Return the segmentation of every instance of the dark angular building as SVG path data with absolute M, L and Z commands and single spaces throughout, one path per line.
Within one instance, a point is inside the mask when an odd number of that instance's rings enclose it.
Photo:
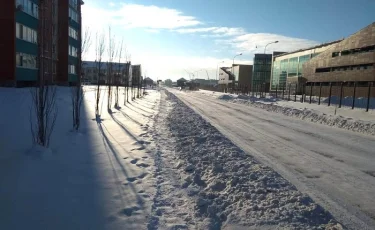
M 39 39 L 43 38 L 45 46 L 43 50 L 43 56 L 48 54 L 48 58 L 52 58 L 53 62 L 45 68 L 47 80 L 55 84 L 62 84 L 67 85 L 72 83 L 77 80 L 77 67 L 79 63 L 79 59 L 81 20 L 81 0 L 5 0 L 0 2 L 0 24 L 5 32 L 0 37 L 0 49 L 2 52 L 0 66 L 0 86 L 24 86 L 33 85 L 38 79 L 38 57 L 42 49 L 38 45 Z M 44 6 L 44 12 L 45 24 L 41 27 L 41 11 L 40 6 L 42 2 Z

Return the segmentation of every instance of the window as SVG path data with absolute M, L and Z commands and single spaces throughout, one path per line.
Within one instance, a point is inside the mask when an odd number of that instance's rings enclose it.
M 343 56 L 356 54 L 360 53 L 373 52 L 375 51 L 375 45 L 371 45 L 373 46 L 369 46 L 358 48 L 346 50 L 344 50 L 340 52 L 336 52 L 332 53 L 332 57 Z
M 340 52 L 333 52 L 332 55 L 332 57 L 335 57 L 340 56 Z
M 75 9 L 77 9 L 78 4 L 77 6 L 77 0 L 69 0 L 69 5 Z
M 71 74 L 76 74 L 76 70 L 75 65 L 68 65 L 68 73 Z
M 327 67 L 329 68 L 316 68 L 316 72 L 315 70 L 316 73 L 329 72 L 331 71 L 331 68 Z
M 69 15 L 70 19 L 75 21 L 78 22 L 78 18 L 76 10 L 75 12 L 72 8 L 69 8 Z
M 68 50 L 69 48 L 68 52 L 70 56 L 77 57 L 78 49 L 76 47 L 69 45 Z
M 75 28 L 69 27 L 69 36 L 77 40 L 78 40 L 78 34 L 77 30 L 73 29 Z
M 22 28 L 21 24 L 17 23 L 16 24 L 16 38 L 20 38 L 21 40 L 22 36 Z
M 27 27 L 21 24 L 17 23 L 16 24 L 16 37 L 23 40 L 37 44 L 37 31 Z
M 38 5 L 30 0 L 17 0 L 16 3 L 16 7 L 20 6 L 22 7 L 22 11 L 36 18 L 38 18 Z
M 22 53 L 16 53 L 16 65 L 19 67 L 27 68 L 31 68 L 33 69 L 37 68 L 36 56 L 28 54 Z

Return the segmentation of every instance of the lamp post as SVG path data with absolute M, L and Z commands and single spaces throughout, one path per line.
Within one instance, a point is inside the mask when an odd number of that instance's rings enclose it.
M 264 51 L 264 55 L 266 53 L 266 49 L 268 45 L 275 43 L 278 43 L 280 41 L 273 41 L 275 42 L 271 42 L 266 45 Z
M 219 80 L 218 77 L 219 79 L 218 74 L 218 66 L 220 63 L 224 63 L 224 61 L 219 62 L 217 63 L 216 74 L 216 80 Z
M 233 84 L 232 88 L 234 88 L 235 82 L 235 77 L 233 69 L 234 71 L 234 60 L 237 56 L 241 56 L 243 54 L 241 53 L 236 55 L 233 57 L 232 69 L 232 73 L 234 78 L 233 80 Z

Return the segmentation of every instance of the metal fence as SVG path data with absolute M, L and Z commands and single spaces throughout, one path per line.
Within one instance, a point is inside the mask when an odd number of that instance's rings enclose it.
M 259 98 L 273 98 L 276 100 L 284 100 L 311 104 L 315 103 L 319 105 L 333 106 L 334 105 L 339 107 L 337 108 L 348 107 L 352 109 L 357 108 L 363 109 L 368 112 L 371 109 L 375 109 L 375 82 L 308 82 L 302 85 L 298 85 L 297 83 L 289 83 L 280 87 L 277 85 L 274 91 L 269 91 L 269 84 L 258 84 L 251 87 L 251 85 L 239 85 L 233 88 L 220 88 L 214 87 L 205 89 L 209 90 L 225 92 L 236 94 L 243 94 Z

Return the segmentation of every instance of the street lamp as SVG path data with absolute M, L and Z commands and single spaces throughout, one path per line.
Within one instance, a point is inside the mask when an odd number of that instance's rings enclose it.
M 234 79 L 233 80 L 232 91 L 234 89 L 235 83 L 235 75 L 233 69 L 234 71 L 234 60 L 237 56 L 241 56 L 243 54 L 242 53 L 235 55 L 233 58 L 232 68 L 232 72 Z
M 217 63 L 216 74 L 216 79 L 217 81 L 219 77 L 218 76 L 218 66 L 220 63 L 224 63 L 224 61 L 219 62 Z
M 275 43 L 278 43 L 280 41 L 273 41 L 275 42 L 271 42 L 266 45 L 264 51 L 264 55 L 266 53 L 266 49 L 268 45 Z

